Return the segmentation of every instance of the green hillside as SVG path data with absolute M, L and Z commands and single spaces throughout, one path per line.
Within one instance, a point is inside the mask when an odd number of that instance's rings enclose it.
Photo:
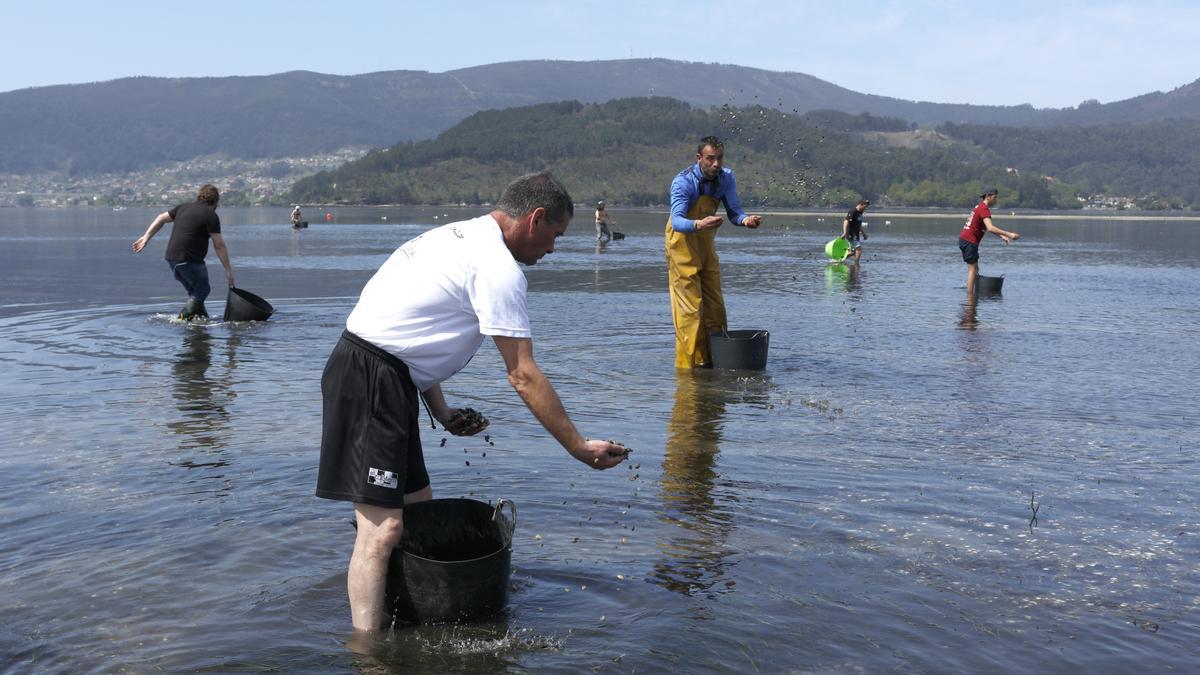
M 1168 120 L 1136 125 L 1122 124 L 1062 127 L 1044 129 L 948 124 L 938 129 L 948 136 L 985 147 L 999 164 L 1050 176 L 1075 186 L 1085 194 L 1108 193 L 1140 196 L 1146 208 L 1200 208 L 1200 120 Z
M 482 203 L 495 201 L 506 183 L 516 175 L 549 168 L 565 182 L 579 202 L 601 199 L 632 205 L 665 205 L 671 177 L 692 161 L 697 139 L 712 132 L 725 138 L 727 163 L 736 172 L 743 200 L 758 207 L 837 206 L 862 196 L 885 203 L 907 206 L 960 206 L 971 203 L 987 184 L 1004 190 L 1006 206 L 1043 209 L 1080 207 L 1077 192 L 1175 186 L 1167 197 L 1176 206 L 1200 206 L 1185 182 L 1196 184 L 1200 171 L 1193 151 L 1156 144 L 1167 133 L 1192 148 L 1200 137 L 1200 121 L 1055 130 L 952 125 L 921 131 L 903 120 L 823 111 L 794 116 L 762 107 L 698 109 L 668 98 L 637 98 L 590 105 L 568 102 L 477 113 L 433 140 L 400 144 L 298 182 L 291 195 L 292 201 L 314 203 Z

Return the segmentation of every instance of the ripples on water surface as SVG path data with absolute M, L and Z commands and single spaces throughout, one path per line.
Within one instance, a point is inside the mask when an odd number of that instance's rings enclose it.
M 984 244 L 983 272 L 1006 275 L 1005 296 L 967 304 L 953 218 L 873 217 L 862 269 L 825 264 L 820 254 L 841 216 L 774 216 L 758 233 L 725 227 L 718 239 L 731 326 L 772 331 L 766 373 L 676 373 L 662 250 L 662 214 L 616 213 L 626 239 L 597 250 L 586 210 L 553 255 L 528 271 L 537 355 L 584 434 L 621 439 L 636 450 L 629 462 L 609 472 L 592 472 L 567 456 L 534 421 L 506 383 L 500 359 L 490 344 L 445 388 L 452 401 L 482 409 L 492 418 L 491 439 L 459 439 L 426 429 L 427 460 L 437 495 L 512 499 L 520 506 L 510 610 L 492 623 L 403 630 L 363 655 L 349 644 L 344 568 L 353 538 L 348 505 L 315 499 L 320 371 L 364 282 L 396 245 L 433 225 L 478 213 L 440 209 L 342 210 L 335 222 L 292 233 L 284 211 L 222 209 L 239 284 L 271 300 L 279 311 L 268 323 L 185 325 L 171 319 L 183 297 L 161 261 L 166 232 L 139 258 L 127 250 L 155 212 L 0 210 L 0 398 L 3 548 L 0 552 L 0 659 L 16 670 L 547 671 L 997 671 L 1193 670 L 1200 654 L 1200 531 L 1196 458 L 1200 223 L 1153 221 L 1041 221 L 1001 218 L 1025 237 L 1016 245 Z M 219 317 L 224 290 L 216 264 L 210 311 Z

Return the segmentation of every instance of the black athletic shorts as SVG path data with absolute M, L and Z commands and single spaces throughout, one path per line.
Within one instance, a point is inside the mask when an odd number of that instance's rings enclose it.
M 959 246 L 964 262 L 969 264 L 973 263 L 977 263 L 979 259 L 978 244 L 960 238 L 959 242 Z
M 423 457 L 419 434 L 419 395 L 406 366 L 401 360 L 346 330 L 327 361 L 321 382 L 323 405 L 321 453 L 316 496 L 392 508 L 403 508 L 405 494 L 421 490 L 430 484 Z

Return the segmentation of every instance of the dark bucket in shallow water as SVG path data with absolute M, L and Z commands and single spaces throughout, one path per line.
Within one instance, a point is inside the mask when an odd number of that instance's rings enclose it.
M 262 321 L 268 319 L 274 312 L 273 306 L 264 299 L 248 291 L 238 288 L 229 288 L 223 321 Z
M 769 330 L 735 330 L 709 334 L 709 344 L 713 367 L 722 369 L 765 370 L 769 343 Z
M 978 275 L 976 281 L 977 285 L 976 292 L 980 294 L 1001 294 L 1004 280 L 1004 277 L 995 277 Z
M 495 506 L 472 499 L 436 499 L 404 506 L 404 532 L 400 544 L 391 554 L 387 583 L 387 598 L 396 621 L 402 623 L 439 623 L 469 621 L 486 618 L 503 610 L 506 606 L 511 566 L 512 539 L 516 520 L 515 505 L 500 499 Z M 504 506 L 509 507 L 509 514 L 504 513 Z

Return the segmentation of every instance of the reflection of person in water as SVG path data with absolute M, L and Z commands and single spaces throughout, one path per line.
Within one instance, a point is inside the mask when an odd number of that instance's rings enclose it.
M 663 498 L 662 518 L 679 526 L 672 540 L 659 544 L 665 558 L 655 565 L 653 580 L 667 588 L 688 595 L 711 590 L 723 577 L 724 558 L 731 552 L 724 546 L 733 516 L 721 507 L 713 493 L 718 474 L 716 468 L 726 403 L 724 390 L 712 381 L 712 371 L 677 370 L 675 402 L 668 425 L 668 437 L 662 472 Z
M 972 292 L 967 294 L 967 299 L 963 307 L 963 312 L 958 326 L 966 330 L 975 331 L 979 323 L 976 316 L 977 303 L 977 295 Z
M 225 405 L 235 397 L 229 386 L 228 375 L 216 378 L 210 377 L 212 338 L 207 329 L 187 330 L 182 345 L 172 366 L 172 390 L 180 415 L 178 419 L 167 424 L 171 430 L 185 437 L 181 442 L 181 448 L 194 448 L 217 449 L 224 447 L 224 431 L 228 428 L 229 415 Z M 232 370 L 236 337 L 229 340 L 228 370 Z
M 832 292 L 839 290 L 837 286 L 843 286 L 845 291 L 851 294 L 862 289 L 861 276 L 861 265 L 857 261 L 848 265 L 844 263 L 835 263 L 826 266 L 825 275 L 827 291 Z M 856 299 L 860 299 L 859 294 L 855 294 Z

